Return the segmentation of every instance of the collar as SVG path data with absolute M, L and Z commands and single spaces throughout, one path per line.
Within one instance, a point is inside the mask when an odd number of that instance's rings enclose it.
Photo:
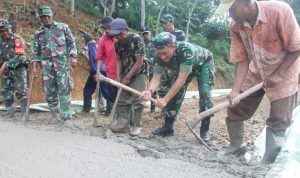
M 59 23 L 53 20 L 53 23 L 51 27 L 50 28 L 53 26 L 57 26 L 58 24 Z M 47 28 L 44 24 L 43 27 L 43 28 Z
M 254 27 L 258 24 L 260 23 L 258 22 L 266 23 L 267 21 L 267 20 L 264 7 L 262 7 L 261 2 L 255 1 L 256 5 L 258 9 L 258 13 L 256 22 L 254 26 Z M 244 26 L 250 28 L 252 28 L 250 24 L 249 25 L 249 21 L 248 23 L 247 21 L 243 23 Z

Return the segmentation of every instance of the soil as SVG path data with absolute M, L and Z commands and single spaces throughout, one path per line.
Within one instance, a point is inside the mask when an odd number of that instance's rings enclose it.
M 104 127 L 93 127 L 94 116 L 91 114 L 83 117 L 78 115 L 74 119 L 67 121 L 63 124 L 59 123 L 47 123 L 51 118 L 51 114 L 46 112 L 31 112 L 29 123 L 23 124 L 19 121 L 0 118 L 1 125 L 5 124 L 5 128 L 0 129 L 0 138 L 7 138 L 0 140 L 0 143 L 9 154 L 14 154 L 13 150 L 7 150 L 9 145 L 20 147 L 25 157 L 18 159 L 23 164 L 14 166 L 5 160 L 12 161 L 7 158 L 0 162 L 0 176 L 2 171 L 11 177 L 19 177 L 18 174 L 11 173 L 22 168 L 28 168 L 27 171 L 23 171 L 24 175 L 33 175 L 39 177 L 42 173 L 45 177 L 58 176 L 95 177 L 102 174 L 90 167 L 98 165 L 94 158 L 100 158 L 106 154 L 106 151 L 95 151 L 93 147 L 109 147 L 112 155 L 109 160 L 113 162 L 110 166 L 100 165 L 98 169 L 106 169 L 107 173 L 105 177 L 136 177 L 134 173 L 129 171 L 122 172 L 122 176 L 114 174 L 111 170 L 116 169 L 120 171 L 124 170 L 128 164 L 131 164 L 132 158 L 137 159 L 141 177 L 229 177 L 264 177 L 269 168 L 260 165 L 247 163 L 243 157 L 235 156 L 223 156 L 222 151 L 229 143 L 225 122 L 226 112 L 222 111 L 218 113 L 212 118 L 210 130 L 212 141 L 210 145 L 212 152 L 199 143 L 187 128 L 185 124 L 186 119 L 195 115 L 198 111 L 198 99 L 186 99 L 181 110 L 180 118 L 176 123 L 176 136 L 163 138 L 151 135 L 151 131 L 161 126 L 164 121 L 152 118 L 148 107 L 145 111 L 143 117 L 142 132 L 139 138 L 133 138 L 126 134 L 115 134 Z M 264 99 L 254 117 L 250 120 L 246 122 L 246 140 L 249 150 L 253 150 L 253 142 L 255 138 L 261 131 L 265 124 L 264 118 L 268 115 L 269 105 L 267 99 Z M 28 162 L 27 158 L 35 162 L 39 160 L 42 167 L 49 164 L 51 168 L 55 168 L 52 162 L 54 158 L 59 164 L 64 163 L 64 159 L 70 159 L 68 166 L 63 169 L 68 171 L 63 174 L 60 172 L 60 168 L 52 173 L 46 168 L 39 171 L 24 165 Z M 29 144 L 31 146 L 35 144 L 41 145 L 45 142 L 35 138 L 41 133 L 39 132 L 47 132 L 47 134 L 43 134 L 43 139 L 54 143 L 48 144 L 42 154 L 33 152 L 30 146 L 23 145 L 24 141 L 19 142 L 23 135 L 18 133 L 23 133 L 31 138 Z M 149 164 L 149 158 L 152 165 L 169 164 L 169 160 L 177 166 L 168 167 L 164 171 L 155 165 L 152 170 L 148 170 L 144 164 Z M 101 115 L 97 120 L 105 123 L 109 118 Z M 215 104 L 224 100 L 224 96 L 213 99 Z M 114 162 L 119 159 L 123 159 L 117 167 Z M 83 165 L 81 172 L 76 169 L 78 165 Z M 63 150 L 63 153 L 54 154 L 58 150 Z M 175 174 L 170 174 L 169 169 L 173 169 Z M 95 170 L 94 174 L 89 173 L 90 169 Z M 124 158 L 119 156 L 124 154 L 129 157 Z M 189 171 L 182 169 L 186 165 Z M 88 166 L 84 166 L 86 161 L 89 161 Z M 7 123 L 12 130 L 6 128 Z M 32 153 L 34 158 L 29 157 Z M 9 130 L 9 133 L 2 131 Z M 125 152 L 129 149 L 130 153 Z

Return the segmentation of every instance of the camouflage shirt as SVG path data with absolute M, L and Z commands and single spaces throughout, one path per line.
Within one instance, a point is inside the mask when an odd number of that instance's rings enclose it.
M 189 73 L 193 70 L 198 68 L 202 65 L 207 62 L 211 63 L 212 68 L 211 69 L 214 73 L 213 55 L 210 51 L 197 45 L 186 42 L 176 42 L 177 46 L 177 48 L 174 55 L 170 61 L 169 62 L 165 62 L 163 61 L 156 55 L 154 59 L 154 64 L 153 73 L 156 74 L 163 74 L 164 67 L 171 71 L 175 71 L 185 73 Z
M 177 29 L 174 29 L 174 30 L 170 32 L 172 34 L 176 36 L 176 41 L 186 41 L 186 37 L 185 33 L 181 30 Z
M 150 40 L 145 39 L 144 41 L 145 45 L 145 49 L 146 55 L 145 54 L 146 61 L 147 59 L 149 63 L 152 64 L 153 62 L 154 57 L 156 53 L 156 50 L 153 42 Z
M 67 24 L 63 23 L 56 22 L 54 21 L 53 25 L 49 28 L 44 26 L 37 30 L 35 34 L 33 48 L 33 61 L 40 61 L 42 66 L 42 67 L 46 67 L 53 66 L 55 70 L 68 69 L 70 68 L 70 62 L 68 58 L 71 57 L 77 58 L 77 51 L 74 38 L 70 29 Z
M 145 46 L 143 42 L 141 37 L 138 35 L 133 33 L 129 33 L 126 42 L 117 41 L 115 45 L 115 47 L 116 53 L 119 57 L 122 63 L 122 77 L 125 77 L 131 69 L 135 63 L 136 61 L 136 56 L 144 56 L 145 52 Z M 143 63 L 139 70 L 136 74 L 146 74 L 148 73 L 147 69 L 147 65 L 145 60 L 143 60 Z
M 25 53 L 25 46 L 26 44 L 24 40 L 19 36 L 15 34 L 12 34 L 10 38 L 9 38 L 7 42 L 0 38 L 0 59 L 3 60 L 1 63 L 5 62 L 6 60 L 8 68 L 15 69 L 23 66 L 28 64 L 28 59 Z M 19 52 L 17 46 L 20 46 L 21 44 L 22 48 Z

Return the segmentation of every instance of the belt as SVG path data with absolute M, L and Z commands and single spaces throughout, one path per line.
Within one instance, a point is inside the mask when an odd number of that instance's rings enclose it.
M 19 64 L 16 68 L 8 67 L 9 70 L 15 70 L 23 67 L 28 68 L 28 64 Z

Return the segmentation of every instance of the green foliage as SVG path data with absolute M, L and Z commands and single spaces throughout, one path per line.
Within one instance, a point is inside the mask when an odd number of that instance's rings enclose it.
M 93 3 L 93 1 L 89 0 L 76 0 L 75 7 L 76 10 L 79 10 L 87 14 L 88 15 L 89 15 L 93 18 L 97 20 L 102 18 L 103 14 L 103 13 L 99 8 L 98 6 Z
M 220 21 L 221 22 L 213 21 L 212 22 L 208 22 L 204 23 L 202 27 L 203 31 L 203 32 L 209 41 L 219 40 L 225 37 L 228 33 L 228 22 Z

